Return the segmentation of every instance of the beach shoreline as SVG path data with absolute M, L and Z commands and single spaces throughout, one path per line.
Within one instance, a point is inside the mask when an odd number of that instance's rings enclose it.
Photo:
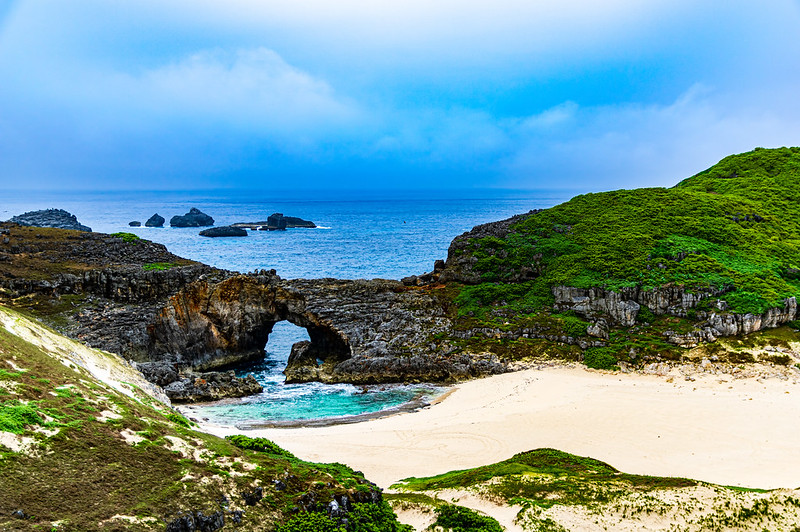
M 201 430 L 220 436 L 239 433 L 269 438 L 301 458 L 318 462 L 342 462 L 362 472 L 384 489 L 407 476 L 426 476 L 493 463 L 530 449 L 549 447 L 605 461 L 624 472 L 647 475 L 686 477 L 717 484 L 768 489 L 800 486 L 800 402 L 799 372 L 790 367 L 780 371 L 750 372 L 746 378 L 738 378 L 728 373 L 702 372 L 684 376 L 678 368 L 663 374 L 604 372 L 560 365 L 517 371 L 461 383 L 438 402 L 420 409 L 356 423 L 313 427 L 241 429 L 200 423 Z

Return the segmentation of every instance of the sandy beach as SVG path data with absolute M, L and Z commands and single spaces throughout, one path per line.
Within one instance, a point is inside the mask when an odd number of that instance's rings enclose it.
M 719 484 L 763 488 L 797 488 L 800 484 L 800 376 L 737 379 L 727 374 L 703 374 L 692 377 L 605 373 L 579 367 L 523 370 L 459 384 L 443 401 L 418 411 L 353 424 L 308 428 L 247 430 L 246 435 L 267 437 L 304 459 L 322 462 L 344 462 L 385 488 L 408 476 L 427 476 L 492 463 L 529 449 L 549 447 L 602 460 L 628 473 L 686 477 Z M 235 428 L 203 425 L 202 429 L 222 436 L 243 431 Z

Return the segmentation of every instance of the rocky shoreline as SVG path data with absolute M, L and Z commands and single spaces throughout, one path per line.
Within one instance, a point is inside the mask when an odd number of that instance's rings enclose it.
M 202 401 L 258 393 L 261 387 L 228 374 L 227 367 L 260 358 L 275 323 L 286 320 L 307 330 L 310 340 L 293 345 L 285 372 L 287 383 L 311 382 L 364 384 L 433 382 L 448 383 L 510 371 L 520 361 L 548 358 L 582 361 L 590 349 L 604 349 L 613 331 L 642 329 L 640 314 L 646 309 L 654 317 L 673 316 L 676 326 L 656 331 L 662 341 L 686 353 L 723 338 L 768 330 L 797 319 L 796 298 L 787 298 L 782 308 L 772 308 L 761 314 L 736 314 L 727 310 L 720 291 L 691 291 L 676 285 L 645 290 L 635 287 L 614 290 L 553 286 L 553 312 L 562 313 L 521 322 L 504 321 L 501 313 L 491 321 L 478 320 L 460 311 L 459 294 L 480 279 L 471 243 L 480 238 L 505 238 L 513 226 L 539 213 L 534 211 L 505 220 L 479 226 L 453 240 L 446 261 L 435 261 L 432 272 L 397 280 L 281 279 L 273 269 L 244 274 L 222 270 L 176 257 L 163 246 L 127 234 L 109 235 L 57 229 L 38 229 L 5 222 L 0 247 L 0 300 L 22 307 L 27 306 L 69 335 L 89 345 L 114 352 L 139 365 L 143 373 L 177 401 Z M 658 362 L 660 357 L 640 358 L 632 346 L 629 359 L 619 357 L 619 365 Z M 763 356 L 788 365 L 800 360 L 795 351 Z M 535 269 L 522 269 L 515 274 L 519 283 L 537 276 Z M 578 328 L 563 327 L 566 314 L 578 317 Z M 290 217 L 276 213 L 272 223 L 288 227 Z M 760 358 L 734 350 L 730 360 Z M 717 300 L 715 307 L 698 309 L 699 302 Z M 186 215 L 201 218 L 207 216 L 195 209 Z M 247 223 L 235 229 L 246 234 Z

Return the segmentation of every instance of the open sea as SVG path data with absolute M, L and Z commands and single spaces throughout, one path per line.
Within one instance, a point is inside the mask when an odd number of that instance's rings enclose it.
M 574 192 L 549 190 L 524 192 L 482 191 L 447 192 L 388 197 L 334 193 L 317 193 L 306 196 L 240 191 L 61 193 L 5 192 L 0 208 L 0 221 L 33 209 L 62 208 L 76 215 L 80 222 L 98 232 L 110 233 L 124 231 L 164 244 L 175 254 L 221 268 L 243 272 L 274 268 L 282 278 L 376 278 L 395 279 L 432 270 L 435 259 L 445 259 L 450 240 L 478 224 L 499 220 L 534 209 L 549 207 L 567 200 Z M 220 424 L 246 426 L 292 424 L 359 416 L 425 402 L 443 391 L 442 387 L 419 385 L 354 386 L 343 384 L 284 384 L 282 374 L 293 342 L 309 339 L 305 330 L 287 322 L 277 323 L 265 347 L 264 361 L 235 369 L 241 375 L 252 373 L 266 389 L 257 396 L 192 407 L 194 415 Z M 193 206 L 214 218 L 215 226 L 260 221 L 277 212 L 313 221 L 319 228 L 278 231 L 252 231 L 244 238 L 200 238 L 198 228 L 169 228 L 170 217 L 185 213 Z M 128 222 L 135 220 L 143 223 L 156 212 L 167 220 L 164 228 L 128 227 Z

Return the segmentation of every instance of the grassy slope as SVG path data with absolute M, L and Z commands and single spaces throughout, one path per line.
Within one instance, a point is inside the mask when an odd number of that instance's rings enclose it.
M 445 297 L 451 301 L 460 328 L 487 327 L 511 329 L 532 328 L 544 334 L 586 337 L 587 322 L 573 315 L 552 313 L 552 287 L 559 285 L 614 288 L 636 286 L 646 289 L 678 284 L 693 289 L 720 289 L 732 312 L 757 313 L 782 304 L 785 297 L 800 296 L 800 204 L 800 147 L 770 150 L 762 149 L 735 155 L 669 189 L 649 188 L 582 195 L 516 223 L 505 238 L 488 237 L 471 240 L 463 252 L 472 254 L 476 260 L 474 268 L 485 281 L 474 286 L 450 286 Z M 612 352 L 644 351 L 644 358 L 681 359 L 682 350 L 664 341 L 664 330 L 689 331 L 694 326 L 693 309 L 686 318 L 658 317 L 644 307 L 638 321 L 648 326 L 612 332 L 608 345 Z M 558 358 L 578 359 L 583 356 L 578 348 L 537 339 L 495 341 L 473 338 L 463 346 L 469 350 L 489 350 L 511 360 L 547 351 Z M 537 278 L 520 282 L 520 272 L 526 269 L 537 272 Z M 703 301 L 697 309 L 702 310 L 712 302 Z
M 540 449 L 518 454 L 507 460 L 491 465 L 425 478 L 409 478 L 394 486 L 401 493 L 392 496 L 393 504 L 403 508 L 411 505 L 436 507 L 444 502 L 436 496 L 442 489 L 473 493 L 497 505 L 515 505 L 519 507 L 516 524 L 526 530 L 565 531 L 572 525 L 576 531 L 590 525 L 594 529 L 651 529 L 672 523 L 680 530 L 800 530 L 794 527 L 800 518 L 800 502 L 798 490 L 748 490 L 706 484 L 687 479 L 644 476 L 622 473 L 604 462 L 551 449 Z M 665 515 L 670 517 L 666 523 L 657 522 Z
M 761 312 L 771 306 L 776 306 L 787 296 L 800 295 L 799 272 L 793 271 L 800 267 L 800 207 L 795 200 L 800 194 L 800 147 L 773 150 L 761 149 L 731 157 L 670 189 L 635 189 L 583 195 L 523 220 L 505 240 L 491 237 L 472 241 L 472 251 L 478 259 L 476 268 L 487 282 L 503 282 L 524 266 L 535 262 L 543 274 L 530 288 L 545 288 L 538 292 L 545 297 L 550 287 L 560 284 L 581 287 L 603 286 L 609 288 L 638 285 L 647 288 L 676 283 L 694 287 L 730 287 L 726 298 L 734 311 Z M 527 290 L 523 296 L 534 297 Z
M 232 442 L 192 430 L 188 421 L 141 391 L 133 398 L 99 381 L 79 366 L 69 367 L 59 361 L 64 350 L 48 351 L 46 341 L 37 346 L 0 326 L 0 438 L 0 526 L 1 530 L 164 530 L 164 524 L 184 512 L 201 510 L 206 516 L 222 510 L 229 525 L 235 510 L 245 510 L 239 530 L 271 530 L 283 523 L 281 530 L 303 530 L 298 523 L 313 514 L 299 513 L 300 517 L 290 517 L 302 501 L 316 500 L 322 509 L 336 494 L 348 494 L 351 501 L 373 488 L 361 475 L 340 464 L 316 464 L 304 462 L 272 445 L 253 446 L 247 438 Z M 383 503 L 354 505 L 364 528 L 371 523 L 388 532 L 399 528 L 390 509 Z M 254 506 L 246 505 L 241 494 L 260 486 L 264 489 L 264 498 Z M 38 326 L 12 311 L 0 308 L 7 315 L 27 324 L 35 334 Z M 336 530 L 332 521 L 318 513 L 314 518 Z M 22 520 L 11 515 L 21 509 L 27 516 Z M 283 482 L 286 489 L 276 489 L 274 480 Z M 39 328 L 41 338 L 53 333 Z M 97 352 L 100 362 L 108 355 Z

